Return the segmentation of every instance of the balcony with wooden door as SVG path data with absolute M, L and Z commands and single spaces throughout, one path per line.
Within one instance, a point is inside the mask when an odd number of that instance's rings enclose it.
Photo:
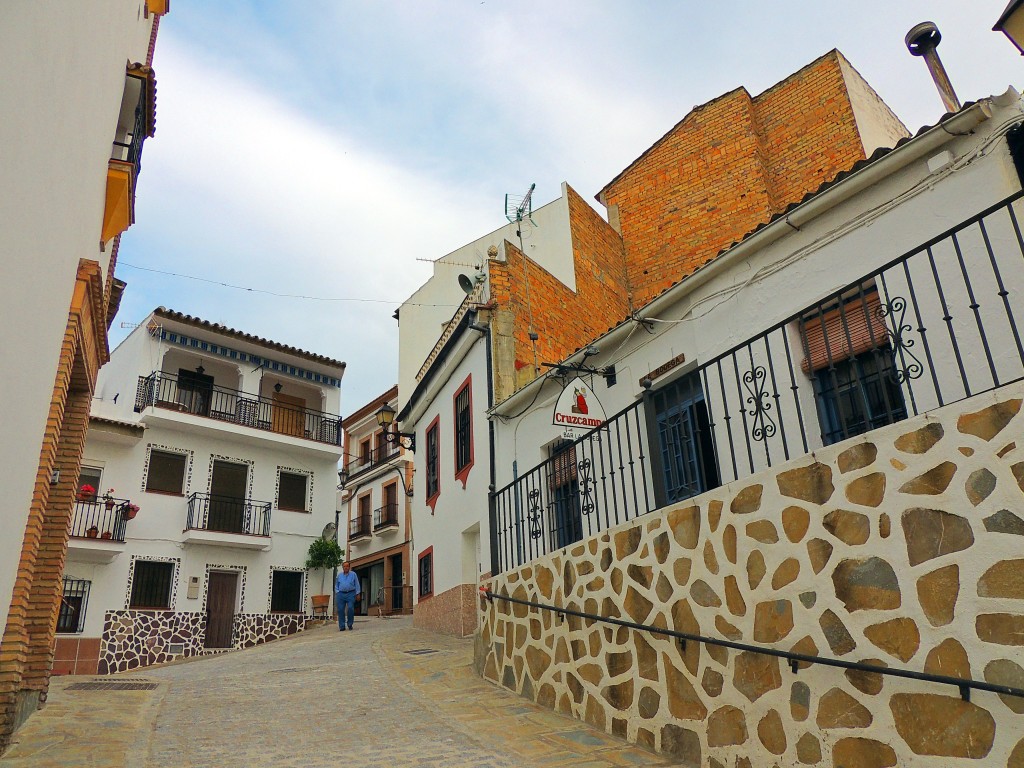
M 158 371 L 139 377 L 135 400 L 135 412 L 146 414 L 156 413 L 163 418 L 172 418 L 170 414 L 183 414 L 189 421 L 196 416 L 225 423 L 334 446 L 341 445 L 341 417 L 308 407 L 305 399 L 276 391 L 269 397 L 222 385 L 216 376 L 180 369 L 176 372 Z

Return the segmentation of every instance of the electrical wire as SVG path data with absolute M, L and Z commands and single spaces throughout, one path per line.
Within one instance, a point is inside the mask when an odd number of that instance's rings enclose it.
M 279 293 L 268 290 L 237 285 L 212 279 L 140 266 L 122 261 L 118 261 L 118 267 L 128 267 L 137 270 L 197 281 L 241 291 L 263 294 L 281 298 L 287 298 L 326 302 L 348 302 L 375 303 L 408 306 L 451 307 L 460 306 L 452 303 L 435 304 L 403 302 L 392 300 L 357 298 L 325 297 Z

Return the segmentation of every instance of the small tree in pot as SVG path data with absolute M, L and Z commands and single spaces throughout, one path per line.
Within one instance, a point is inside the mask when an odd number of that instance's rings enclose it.
M 343 561 L 344 552 L 333 538 L 321 538 L 313 540 L 309 546 L 305 568 L 310 569 L 318 569 L 322 570 L 321 589 L 321 594 L 313 596 L 314 608 L 320 608 L 326 611 L 330 598 L 330 592 L 324 593 L 326 572 L 338 568 Z

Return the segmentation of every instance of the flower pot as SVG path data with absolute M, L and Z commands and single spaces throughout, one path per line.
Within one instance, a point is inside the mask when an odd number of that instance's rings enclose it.
M 114 500 L 110 499 L 109 499 L 105 501 L 105 505 L 106 509 L 110 510 L 111 508 L 112 510 L 115 505 L 115 504 Z
M 108 540 L 112 539 L 112 533 L 109 531 L 104 531 L 101 536 L 102 539 Z
M 128 520 L 132 520 L 136 517 L 138 510 L 134 510 L 129 507 L 125 513 L 125 518 Z
M 88 528 L 85 535 L 89 538 L 97 538 L 98 534 L 98 530 L 95 526 Z

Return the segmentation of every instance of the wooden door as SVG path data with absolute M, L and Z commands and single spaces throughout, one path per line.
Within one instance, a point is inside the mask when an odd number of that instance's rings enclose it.
M 247 481 L 248 465 L 215 460 L 211 477 L 209 513 L 207 525 L 208 530 L 237 533 L 251 533 L 245 527 Z
M 305 436 L 305 399 L 275 392 L 273 396 L 272 423 L 272 428 L 274 432 L 302 437 Z
M 210 571 L 209 576 L 207 603 L 207 623 L 205 641 L 205 648 L 232 648 L 232 632 L 237 590 L 238 572 L 228 572 Z

